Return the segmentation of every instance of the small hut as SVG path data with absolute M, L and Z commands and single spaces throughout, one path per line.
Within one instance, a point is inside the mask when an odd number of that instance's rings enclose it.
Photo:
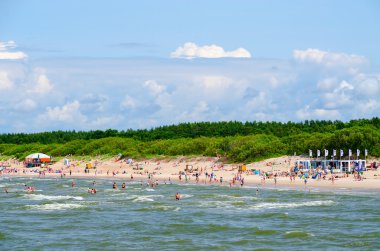
M 51 161 L 51 156 L 41 153 L 35 153 L 28 155 L 25 159 L 25 163 L 27 167 L 33 167 L 40 166 L 43 164 L 52 162 Z

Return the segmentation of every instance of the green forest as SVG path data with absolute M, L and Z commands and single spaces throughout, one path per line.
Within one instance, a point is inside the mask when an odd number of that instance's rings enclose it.
M 232 163 L 249 162 L 285 155 L 307 155 L 310 148 L 315 154 L 317 149 L 343 149 L 346 157 L 348 149 L 361 149 L 363 154 L 367 148 L 370 156 L 380 157 L 380 118 L 375 117 L 371 119 L 352 120 L 348 122 L 336 121 L 319 121 L 289 122 L 285 123 L 277 122 L 206 122 L 184 123 L 176 125 L 164 126 L 147 130 L 131 130 L 121 131 L 110 129 L 103 131 L 99 130 L 93 131 L 57 131 L 25 134 L 27 133 L 0 134 L 0 153 L 2 159 L 14 157 L 21 160 L 30 153 L 37 152 L 42 152 L 57 158 L 69 155 L 80 156 L 113 156 L 121 154 L 124 158 L 137 158 L 135 159 L 159 157 L 194 156 L 222 156 L 227 161 Z

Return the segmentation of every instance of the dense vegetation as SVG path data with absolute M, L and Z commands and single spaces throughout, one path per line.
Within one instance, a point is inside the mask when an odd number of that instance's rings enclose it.
M 354 149 L 368 149 L 370 156 L 380 156 L 380 119 L 376 117 L 371 119 L 352 120 L 348 122 L 334 121 L 308 121 L 296 123 L 292 122 L 285 123 L 275 122 L 219 122 L 213 123 L 209 122 L 191 123 L 159 127 L 149 130 L 134 130 L 120 131 L 114 130 L 81 132 L 69 131 L 58 131 L 28 134 L 0 134 L 0 153 L 4 156 L 13 156 L 20 159 L 33 152 L 42 152 L 54 156 L 65 156 L 69 154 L 78 155 L 114 155 L 121 154 L 126 157 L 139 158 L 145 157 L 190 155 L 195 156 L 213 156 L 220 155 L 225 157 L 232 162 L 245 162 L 288 154 L 307 154 L 308 150 L 325 149 L 344 149 L 346 155 L 349 148 Z

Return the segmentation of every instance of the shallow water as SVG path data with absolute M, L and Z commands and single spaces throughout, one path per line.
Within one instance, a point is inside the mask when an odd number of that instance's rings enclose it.
M 354 250 L 380 250 L 380 192 L 362 192 L 342 191 L 338 192 L 320 191 L 309 192 L 283 189 L 260 189 L 256 196 L 256 188 L 234 188 L 215 186 L 199 186 L 182 184 L 160 185 L 154 189 L 141 186 L 139 182 L 133 183 L 127 182 L 127 190 L 112 190 L 112 180 L 96 180 L 96 187 L 99 192 L 95 195 L 87 193 L 87 188 L 92 186 L 92 180 L 80 179 L 76 180 L 77 187 L 71 188 L 71 179 L 43 179 L 13 178 L 10 182 L 5 176 L 0 178 L 0 250 L 22 250 L 26 249 L 41 250 L 190 250 L 205 250 L 211 248 L 215 250 Z M 24 183 L 37 187 L 35 194 L 28 194 L 23 191 Z M 183 198 L 179 201 L 175 201 L 174 196 L 178 190 Z M 9 193 L 3 193 L 3 187 L 8 187 Z M 120 188 L 122 181 L 117 181 Z

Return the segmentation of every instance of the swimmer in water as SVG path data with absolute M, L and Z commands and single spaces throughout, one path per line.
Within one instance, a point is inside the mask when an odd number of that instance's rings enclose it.
M 113 184 L 113 189 L 117 189 L 117 185 L 115 181 Z
M 180 195 L 178 191 L 175 196 L 176 201 L 177 200 L 180 200 Z
M 122 184 L 122 189 L 125 189 L 126 187 L 126 185 L 124 181 Z
M 6 191 L 4 192 L 8 194 L 8 188 L 6 186 L 4 190 Z

